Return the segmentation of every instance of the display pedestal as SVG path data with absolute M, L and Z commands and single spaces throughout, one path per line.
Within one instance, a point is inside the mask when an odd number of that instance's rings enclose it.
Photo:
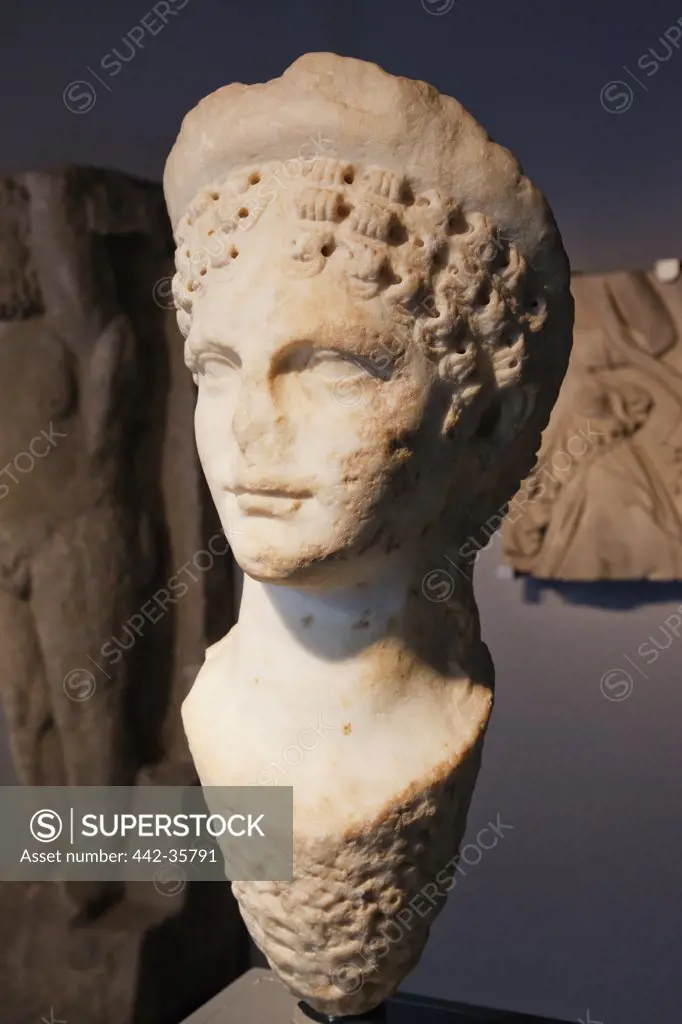
M 183 1024 L 309 1024 L 331 1020 L 341 1024 L 446 1024 L 563 1024 L 561 1022 L 520 1013 L 492 1010 L 406 994 L 396 995 L 369 1014 L 352 1017 L 325 1018 L 304 1009 L 272 972 L 261 968 L 252 968 L 183 1022 Z

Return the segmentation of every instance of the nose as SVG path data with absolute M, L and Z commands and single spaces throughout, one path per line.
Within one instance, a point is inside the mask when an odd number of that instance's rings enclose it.
M 279 444 L 283 417 L 279 413 L 272 391 L 271 383 L 265 375 L 252 374 L 243 377 L 233 414 L 232 425 L 233 434 L 241 453 L 246 456 L 255 452 L 274 452 Z

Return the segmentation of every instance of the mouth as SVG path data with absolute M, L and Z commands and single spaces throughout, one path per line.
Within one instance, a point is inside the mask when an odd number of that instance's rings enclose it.
M 235 495 L 238 508 L 247 515 L 257 515 L 267 517 L 285 518 L 295 513 L 306 499 L 312 497 L 312 492 L 307 490 L 298 491 L 287 488 L 247 488 L 238 486 L 227 489 Z

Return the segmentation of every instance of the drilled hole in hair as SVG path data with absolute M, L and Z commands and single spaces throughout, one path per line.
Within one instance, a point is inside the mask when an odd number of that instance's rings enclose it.
M 407 241 L 408 237 L 407 231 L 403 224 L 396 220 L 394 220 L 391 225 L 388 235 L 388 242 L 392 245 L 402 245 Z
M 215 229 L 212 228 L 208 230 L 207 234 L 209 237 L 215 234 Z
M 449 259 L 449 247 L 444 244 L 436 253 L 434 257 L 433 264 L 434 268 L 439 270 L 443 269 L 448 265 Z
M 343 175 L 343 179 L 346 184 L 353 184 L 355 177 L 355 173 L 353 168 L 348 168 Z
M 481 284 L 478 290 L 477 297 L 481 303 L 489 303 L 491 296 L 491 283 L 489 279 L 484 279 Z
M 252 185 L 258 184 L 261 180 L 261 175 L 257 172 L 252 172 L 249 176 L 249 184 Z
M 234 246 L 232 246 L 229 251 L 229 254 L 231 258 L 236 258 L 239 254 L 239 253 L 238 249 Z
M 378 282 L 381 287 L 388 287 L 402 283 L 402 276 L 395 274 L 392 268 L 388 265 L 384 265 L 381 270 L 378 276 Z
M 348 217 L 351 212 L 351 208 L 350 205 L 344 202 L 340 202 L 337 207 L 337 215 L 339 219 L 344 219 Z
M 448 234 L 461 234 L 469 230 L 469 226 L 465 218 L 460 210 L 455 210 L 450 213 L 447 220 L 446 230 Z
M 220 196 L 220 194 L 216 191 L 214 191 L 210 193 L 210 198 L 214 201 L 215 201 L 219 200 Z
M 324 244 L 321 249 L 321 254 L 325 257 L 331 256 L 335 249 L 335 245 L 333 241 L 329 241 Z
M 249 213 L 248 209 L 245 207 L 241 207 L 238 211 L 238 215 L 240 218 L 244 218 L 248 217 Z

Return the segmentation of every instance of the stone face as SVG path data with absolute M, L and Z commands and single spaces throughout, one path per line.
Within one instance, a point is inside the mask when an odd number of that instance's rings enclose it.
M 230 563 L 220 525 L 204 495 L 192 430 L 195 388 L 186 372 L 170 294 L 172 242 L 161 188 L 111 172 L 73 168 L 0 178 L 0 689 L 16 775 L 21 783 L 39 785 L 124 785 L 156 781 L 186 783 L 196 779 L 181 724 L 179 707 L 215 634 L 211 616 L 232 617 Z M 184 898 L 162 903 L 151 914 L 114 884 L 68 883 L 55 897 L 41 887 L 7 884 L 0 888 L 0 904 L 14 925 L 2 941 L 4 970 L 1 985 L 3 1010 L 16 1024 L 50 1014 L 48 998 L 94 1020 L 133 1021 L 140 950 L 183 908 Z M 67 958 L 79 942 L 72 929 L 96 917 L 102 958 L 115 957 L 122 939 L 105 908 L 118 901 L 132 951 L 104 984 L 93 973 L 75 983 Z M 49 942 L 65 983 L 61 989 L 45 969 L 42 942 Z M 199 974 L 186 985 L 184 1008 L 192 1007 L 191 987 L 197 983 L 197 1002 L 208 994 Z M 94 992 L 109 991 L 115 1011 L 106 1019 Z M 234 927 L 224 931 L 236 958 L 244 936 Z M 41 937 L 34 936 L 36 905 L 41 909 Z M 157 971 L 149 986 L 166 984 Z M 155 1008 L 148 1020 L 162 1020 Z M 212 927 L 210 913 L 201 926 Z
M 566 257 L 549 209 L 508 152 L 495 145 L 457 102 L 422 83 L 393 77 L 370 64 L 329 54 L 308 54 L 271 83 L 221 88 L 187 115 L 166 167 L 164 186 L 177 246 L 174 292 L 187 363 L 198 385 L 195 439 L 209 488 L 245 581 L 238 623 L 209 653 L 182 711 L 193 759 L 203 785 L 286 784 L 294 787 L 294 881 L 233 884 L 250 933 L 292 992 L 319 1011 L 336 1016 L 364 1012 L 392 993 L 421 955 L 433 919 L 442 907 L 464 829 L 492 703 L 493 667 L 480 630 L 464 543 L 512 496 L 531 467 L 569 357 L 573 313 Z M 427 890 L 431 899 L 407 928 L 403 915 Z
M 575 338 L 569 370 L 544 436 L 538 463 L 514 500 L 503 529 L 504 551 L 513 568 L 537 577 L 564 580 L 627 579 L 673 580 L 682 578 L 682 282 L 679 260 L 664 260 L 651 271 L 575 276 L 572 286 L 576 304 Z

